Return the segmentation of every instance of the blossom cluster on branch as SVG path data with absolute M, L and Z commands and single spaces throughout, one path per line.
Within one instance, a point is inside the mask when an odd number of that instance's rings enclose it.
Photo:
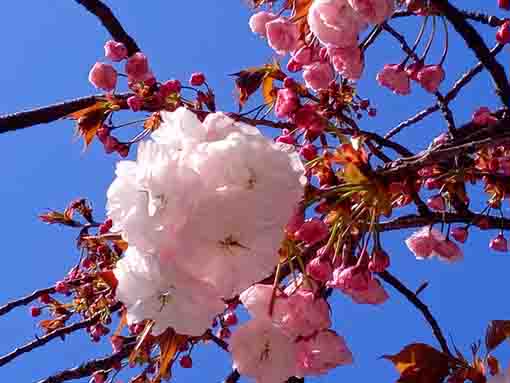
M 239 112 L 217 112 L 215 94 L 204 73 L 194 72 L 186 85 L 178 79 L 159 81 L 148 60 L 101 0 L 77 0 L 104 23 L 116 40 L 109 40 L 104 47 L 105 60 L 92 65 L 88 81 L 107 94 L 60 106 L 58 111 L 38 111 L 4 117 L 7 122 L 38 116 L 45 122 L 53 116 L 74 119 L 86 146 L 99 140 L 107 154 L 115 153 L 126 159 L 118 161 L 114 179 L 107 192 L 106 220 L 98 223 L 86 199 L 75 200 L 62 212 L 50 211 L 40 215 L 43 222 L 79 229 L 77 244 L 83 252 L 76 266 L 57 284 L 0 307 L 0 315 L 31 302 L 30 315 L 50 317 L 39 322 L 46 334 L 0 358 L 0 366 L 56 338 L 85 328 L 94 343 L 109 335 L 114 354 L 47 378 L 49 383 L 90 376 L 95 383 L 113 382 L 118 372 L 128 367 L 141 367 L 131 383 L 156 383 L 169 378 L 175 361 L 183 368 L 193 367 L 192 349 L 210 341 L 231 354 L 233 371 L 226 381 L 233 383 L 243 374 L 259 383 L 276 383 L 325 374 L 355 360 L 344 337 L 334 330 L 328 298 L 336 291 L 358 304 L 383 305 L 390 297 L 383 282 L 393 287 L 422 313 L 441 349 L 420 343 L 410 343 L 397 354 L 382 356 L 394 364 L 402 382 L 509 383 L 510 377 L 491 352 L 510 336 L 510 320 L 490 321 L 485 337 L 485 355 L 478 344 L 472 345 L 470 361 L 456 348 L 453 354 L 436 319 L 418 295 L 427 285 L 413 292 L 388 271 L 392 260 L 385 247 L 385 231 L 413 228 L 417 230 L 404 241 L 410 252 L 423 261 L 434 257 L 451 264 L 463 260 L 463 247 L 473 230 L 498 230 L 488 243 L 493 251 L 507 253 L 510 224 L 501 207 L 510 196 L 510 89 L 505 72 L 495 57 L 510 40 L 510 21 L 460 10 L 445 0 L 252 0 L 254 13 L 248 22 L 250 30 L 268 42 L 278 59 L 234 73 Z M 414 80 L 434 99 L 434 105 L 403 122 L 383 136 L 360 128 L 364 116 L 375 118 L 378 113 L 368 98 L 360 97 L 356 81 L 363 76 L 366 52 L 383 32 L 395 40 L 404 55 L 399 64 L 385 64 L 373 81 L 399 95 L 409 95 Z M 449 104 L 483 68 L 489 73 L 503 107 L 495 111 L 480 105 L 466 124 L 457 127 Z M 442 66 L 448 55 L 451 25 L 481 62 L 461 76 L 445 96 L 440 90 L 446 76 Z M 448 128 L 416 154 L 393 139 L 395 135 L 439 110 Z M 413 44 L 388 22 L 409 17 L 420 26 Z M 496 27 L 495 46 L 491 51 L 468 19 Z M 481 211 L 473 211 L 471 184 L 480 185 L 486 194 Z M 128 130 L 134 125 L 142 125 L 142 131 L 126 141 L 118 139 L 118 129 Z M 116 120 L 118 111 L 130 111 L 144 118 L 119 124 Z M 441 59 L 431 62 L 430 51 L 436 43 L 444 44 Z M 116 330 L 110 329 L 113 312 L 119 312 L 120 322 Z M 274 128 L 276 138 L 266 137 L 258 127 Z M 241 307 L 250 313 L 249 321 L 238 323 Z M 258 92 L 263 103 L 248 111 L 242 109 L 257 102 Z M 510 2 L 498 0 L 499 7 L 508 11 Z M 125 77 L 127 92 L 118 92 Z

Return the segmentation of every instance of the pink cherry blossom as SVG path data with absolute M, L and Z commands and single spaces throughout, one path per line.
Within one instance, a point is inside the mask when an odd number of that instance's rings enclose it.
M 389 296 L 383 287 L 378 279 L 373 278 L 368 281 L 368 285 L 366 289 L 362 290 L 352 290 L 347 293 L 353 300 L 355 302 L 359 304 L 368 304 L 377 305 L 385 303 L 389 298 Z
M 125 70 L 130 80 L 137 81 L 143 81 L 147 79 L 151 75 L 147 58 L 142 52 L 138 52 L 128 58 L 125 66 Z
M 376 249 L 378 250 L 374 250 L 373 254 L 368 266 L 369 271 L 374 272 L 382 272 L 388 268 L 390 264 L 390 259 L 388 255 L 385 251 L 381 249 Z
M 306 220 L 300 228 L 295 234 L 297 240 L 301 240 L 310 245 L 312 245 L 326 238 L 329 234 L 329 229 L 327 225 L 323 221 L 318 218 L 313 218 Z
M 422 69 L 424 65 L 422 61 L 417 61 L 409 65 L 405 68 L 405 70 L 410 79 L 415 81 L 419 80 L 417 78 L 418 72 Z
M 460 260 L 463 258 L 463 254 L 461 250 L 456 243 L 448 239 L 446 239 L 437 241 L 432 254 L 433 255 L 437 256 L 440 260 L 452 263 Z
M 271 300 L 274 294 L 275 299 L 282 294 L 277 291 L 275 293 L 272 285 L 258 284 L 254 284 L 240 294 L 239 298 L 245 308 L 254 319 L 259 320 L 270 320 L 269 311 Z
M 317 52 L 315 49 L 309 46 L 303 46 L 293 54 L 292 59 L 297 63 L 303 66 L 305 65 L 309 65 L 316 61 L 320 60 L 319 59 Z
M 295 232 L 297 232 L 305 222 L 304 217 L 304 206 L 301 204 L 297 204 L 294 208 L 293 212 L 290 218 L 285 226 L 285 230 L 287 234 L 293 236 Z
M 432 93 L 436 92 L 439 86 L 445 77 L 445 73 L 441 65 L 426 65 L 418 72 L 417 76 L 417 80 L 424 89 L 429 92 Z
M 463 254 L 459 247 L 453 242 L 445 238 L 443 234 L 437 230 L 427 225 L 415 233 L 405 240 L 405 242 L 409 249 L 413 252 L 417 259 L 424 259 L 436 256 L 442 261 L 451 262 L 455 262 L 463 258 Z
M 325 282 L 329 280 L 332 276 L 333 270 L 332 266 L 329 261 L 320 257 L 316 257 L 307 264 L 306 269 L 307 274 L 314 279 L 318 281 Z
M 115 62 L 117 62 L 127 58 L 127 53 L 128 55 L 127 49 L 123 43 L 114 41 L 115 40 L 110 40 L 108 41 L 107 41 L 104 47 L 105 53 L 105 57 L 106 57 Z
M 89 74 L 89 81 L 97 88 L 102 89 L 106 91 L 111 91 L 115 88 L 117 81 L 117 73 L 114 67 L 108 64 L 97 62 L 92 68 Z
M 336 48 L 332 47 L 328 48 L 328 51 L 331 62 L 336 72 L 337 72 L 346 78 L 352 80 L 358 80 L 361 76 L 364 69 L 364 60 L 362 52 L 356 44 L 355 46 L 344 48 Z
M 282 298 L 276 303 L 273 315 L 273 321 L 288 335 L 294 338 L 298 336 L 308 336 L 319 330 L 328 329 L 331 325 L 329 307 L 326 301 L 322 298 L 316 297 L 314 293 L 300 288 L 287 298 Z
M 297 125 L 298 129 L 309 131 L 317 135 L 321 134 L 326 127 L 327 123 L 317 112 L 316 106 L 312 104 L 306 104 L 299 108 L 296 112 L 292 118 L 293 122 Z
M 345 268 L 336 268 L 333 272 L 332 279 L 328 283 L 328 287 L 338 288 L 344 292 L 357 291 L 362 291 L 367 289 L 369 285 L 369 281 L 372 277 L 368 270 L 362 268 L 358 266 L 352 266 Z
M 345 342 L 344 338 L 340 336 L 331 330 L 325 330 L 318 333 L 310 339 L 306 340 L 302 340 L 297 343 L 297 375 L 302 376 L 316 376 L 321 375 L 338 366 L 352 364 L 353 360 L 352 354 Z
M 301 148 L 300 153 L 300 154 L 305 160 L 309 161 L 312 160 L 317 157 L 317 148 L 312 144 L 306 144 Z
M 334 79 L 334 73 L 329 63 L 318 62 L 311 65 L 306 66 L 303 72 L 303 78 L 307 87 L 317 91 L 321 89 L 326 89 L 331 81 Z
M 331 45 L 342 48 L 357 45 L 357 37 L 359 32 L 364 28 L 365 24 L 347 1 L 348 0 L 315 0 L 309 10 L 308 15 L 308 22 L 311 32 L 325 45 Z
M 267 23 L 276 19 L 278 17 L 273 13 L 264 11 L 260 11 L 251 16 L 249 21 L 249 25 L 253 33 L 255 33 L 262 37 L 266 37 L 266 32 L 267 34 L 266 27 Z
M 349 3 L 356 12 L 360 14 L 363 19 L 368 23 L 375 24 L 379 24 L 390 18 L 394 11 L 395 7 L 395 0 L 348 0 Z
M 253 378 L 259 383 L 280 383 L 296 373 L 296 346 L 292 339 L 287 336 L 278 328 L 266 321 L 251 320 L 240 326 L 233 332 L 230 343 L 230 347 L 233 363 L 233 368 L 237 369 L 240 374 Z
M 434 248 L 438 240 L 443 238 L 442 234 L 434 228 L 429 228 L 431 227 L 427 226 L 421 229 L 413 234 L 405 240 L 405 242 L 409 249 L 413 252 L 417 259 L 422 259 L 429 258 L 432 254 Z
M 380 85 L 388 88 L 397 94 L 402 95 L 406 95 L 410 93 L 410 83 L 409 78 L 406 72 L 402 69 L 400 65 L 396 64 L 386 64 L 383 69 L 383 70 L 378 73 L 376 78 Z
M 279 118 L 284 118 L 289 117 L 292 113 L 296 111 L 299 106 L 299 99 L 295 91 L 291 89 L 287 88 L 282 88 L 284 89 L 279 89 L 277 93 L 277 97 L 275 105 L 275 115 Z
M 299 32 L 298 26 L 290 21 L 286 18 L 280 17 L 266 24 L 267 37 L 269 46 L 275 50 L 277 54 L 283 55 L 295 50 L 298 46 Z

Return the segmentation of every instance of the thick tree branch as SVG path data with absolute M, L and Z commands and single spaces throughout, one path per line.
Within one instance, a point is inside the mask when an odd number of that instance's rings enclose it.
M 449 355 L 451 355 L 447 342 L 436 319 L 434 317 L 427 306 L 420 300 L 414 292 L 410 290 L 398 279 L 387 271 L 378 274 L 385 282 L 389 284 L 408 299 L 421 313 L 432 329 L 434 335 L 438 341 L 443 352 Z
M 490 52 L 489 49 L 480 35 L 472 25 L 467 22 L 464 14 L 446 0 L 432 0 L 432 2 L 442 13 L 448 20 L 459 34 L 465 41 L 467 45 L 475 54 L 479 61 L 481 61 L 491 75 L 498 95 L 505 106 L 510 107 L 510 85 L 503 66 L 500 64 Z
M 47 343 L 56 338 L 61 338 L 78 330 L 88 327 L 97 323 L 100 320 L 102 312 L 97 314 L 87 319 L 62 328 L 57 329 L 41 337 L 38 337 L 34 340 L 24 345 L 1 357 L 0 358 L 0 367 L 8 363 L 19 356 L 23 354 L 31 351 L 46 344 Z M 111 307 L 110 308 L 110 312 L 118 311 L 123 305 L 119 302 Z
M 126 47 L 128 51 L 128 55 L 130 56 L 137 52 L 141 51 L 140 50 L 134 39 L 129 35 L 127 33 L 122 26 L 109 7 L 105 5 L 102 1 L 96 0 L 75 0 L 80 4 L 86 8 L 91 13 L 97 17 L 110 34 L 115 41 L 123 43 Z
M 136 345 L 136 337 L 126 339 L 122 350 L 110 356 L 104 358 L 92 360 L 74 368 L 62 371 L 45 379 L 39 381 L 36 383 L 60 383 L 66 381 L 84 378 L 92 375 L 97 371 L 107 371 L 112 369 L 117 364 L 129 356 Z

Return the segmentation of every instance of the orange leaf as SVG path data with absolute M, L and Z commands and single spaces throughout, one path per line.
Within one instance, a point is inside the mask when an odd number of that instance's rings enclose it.
M 160 381 L 157 379 L 169 379 L 171 375 L 171 368 L 173 359 L 180 346 L 187 341 L 187 337 L 182 335 L 177 334 L 171 330 L 167 330 L 162 336 L 159 341 L 160 351 L 160 362 L 159 373 L 155 381 Z
M 122 330 L 127 324 L 127 312 L 126 310 L 122 310 L 122 315 L 118 325 L 114 333 L 114 336 L 119 336 L 122 331 Z
M 140 334 L 138 337 L 135 347 L 131 353 L 129 357 L 129 364 L 132 365 L 134 364 L 136 360 L 142 345 L 144 341 L 150 333 L 154 324 L 154 320 L 149 320 L 151 321 L 148 321 L 144 329 Z
M 151 130 L 149 131 L 154 131 L 158 129 L 162 121 L 161 116 L 159 112 L 154 112 L 144 123 L 144 129 Z
M 296 21 L 306 17 L 308 13 L 313 1 L 311 0 L 295 0 L 295 13 L 291 20 L 292 21 Z
M 77 120 L 77 134 L 83 137 L 86 149 L 93 139 L 98 129 L 101 127 L 109 112 L 109 103 L 102 101 L 98 101 L 93 105 L 65 116 L 71 119 Z
M 419 343 L 415 343 L 407 346 L 395 355 L 384 355 L 383 358 L 390 360 L 401 375 L 398 382 L 403 383 L 442 383 L 444 379 L 449 373 L 449 366 L 450 358 L 445 354 L 428 345 Z
M 276 90 L 273 86 L 274 78 L 269 75 L 266 75 L 263 80 L 262 83 L 262 93 L 264 100 L 267 105 L 271 105 L 275 102 L 276 98 Z

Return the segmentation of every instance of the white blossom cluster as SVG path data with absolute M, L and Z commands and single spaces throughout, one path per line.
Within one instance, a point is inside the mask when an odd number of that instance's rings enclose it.
M 158 333 L 169 327 L 182 334 L 200 335 L 209 327 L 212 320 L 224 307 L 222 299 L 235 296 L 256 282 L 271 274 L 278 262 L 278 251 L 283 235 L 283 230 L 303 192 L 304 170 L 298 155 L 286 146 L 267 139 L 255 127 L 235 121 L 222 113 L 209 114 L 202 124 L 194 113 L 182 107 L 173 112 L 161 112 L 162 124 L 152 135 L 152 140 L 139 144 L 136 161 L 122 161 L 117 164 L 116 178 L 108 190 L 107 212 L 114 224 L 112 230 L 120 232 L 130 246 L 125 256 L 118 264 L 114 272 L 119 282 L 117 290 L 118 297 L 128 307 L 128 322 L 133 323 L 148 319 L 156 321 L 152 332 Z

